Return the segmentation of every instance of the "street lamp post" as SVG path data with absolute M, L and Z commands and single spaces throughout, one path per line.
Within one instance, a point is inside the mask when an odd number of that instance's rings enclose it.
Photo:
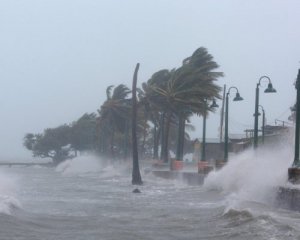
M 296 116 L 295 135 L 295 152 L 294 159 L 292 167 L 288 169 L 288 178 L 290 182 L 295 183 L 299 183 L 300 179 L 300 169 L 299 150 L 299 143 L 300 123 L 300 68 L 298 71 L 298 74 L 295 86 L 297 91 L 296 102 Z
M 202 138 L 202 142 L 201 157 L 201 161 L 205 161 L 206 157 L 206 117 L 207 115 L 206 110 L 203 116 L 203 129 L 202 134 L 203 132 Z M 218 106 L 215 100 L 214 99 L 210 107 L 211 108 L 217 108 Z
M 206 160 L 206 120 L 207 112 L 205 111 L 203 115 L 203 126 L 202 137 L 201 154 L 201 158 L 199 163 L 198 161 L 198 173 L 201 173 L 209 171 Z M 213 100 L 212 105 L 211 103 L 210 108 L 217 108 L 218 106 L 215 100 Z M 205 100 L 205 106 L 207 109 L 207 100 Z
M 269 81 L 268 86 L 265 90 L 264 92 L 267 93 L 275 93 L 276 91 L 273 87 L 270 78 L 267 76 L 262 76 L 261 78 L 260 76 L 259 83 L 258 81 L 256 88 L 255 101 L 255 105 L 254 122 L 254 148 L 257 148 L 258 142 L 258 115 L 259 97 L 259 88 L 262 79 L 266 79 Z
M 234 97 L 233 101 L 240 101 L 244 99 L 240 96 L 240 95 L 237 88 L 235 87 L 230 87 L 226 95 L 225 112 L 225 133 L 224 150 L 224 162 L 227 162 L 228 160 L 228 114 L 229 110 L 228 109 L 229 101 L 229 97 L 230 91 L 231 89 L 235 89 L 237 91 L 236 94 L 235 99 Z
M 264 108 L 260 105 L 259 106 L 261 109 L 263 114 L 262 117 L 262 144 L 264 144 L 265 132 L 265 112 Z

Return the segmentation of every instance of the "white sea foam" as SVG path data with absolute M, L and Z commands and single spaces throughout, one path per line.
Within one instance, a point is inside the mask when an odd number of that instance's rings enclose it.
M 293 158 L 293 152 L 291 147 L 280 147 L 266 148 L 260 149 L 256 151 L 252 150 L 248 150 L 238 155 L 231 157 L 229 162 L 219 171 L 211 172 L 205 181 L 204 186 L 209 189 L 216 189 L 221 190 L 228 195 L 227 199 L 228 203 L 231 207 L 235 208 L 243 201 L 250 201 L 267 203 L 274 199 L 278 187 L 287 183 L 287 171 L 289 166 L 290 168 Z
M 102 169 L 101 177 L 107 178 L 112 177 L 120 176 L 122 171 L 123 171 L 123 167 L 117 168 L 111 165 L 109 165 Z
M 92 156 L 82 156 L 69 160 L 67 160 L 63 162 L 56 167 L 56 171 L 65 174 L 70 174 L 87 173 L 98 172 L 102 169 L 102 165 L 100 160 L 96 157 Z
M 11 214 L 11 210 L 14 208 L 20 208 L 21 204 L 20 203 L 16 197 L 16 192 L 17 188 L 16 179 L 15 177 L 2 172 L 0 172 L 0 213 L 9 214 Z

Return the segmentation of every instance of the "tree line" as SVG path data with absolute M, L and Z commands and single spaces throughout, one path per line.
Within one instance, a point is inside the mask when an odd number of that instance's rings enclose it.
M 170 157 L 170 149 L 176 154 L 176 160 L 182 160 L 185 152 L 191 150 L 192 142 L 186 132 L 187 128 L 194 129 L 189 123 L 191 116 L 195 114 L 201 116 L 214 110 L 209 106 L 213 100 L 221 98 L 220 94 L 221 88 L 217 83 L 217 79 L 223 76 L 222 72 L 216 71 L 219 66 L 208 52 L 206 48 L 200 47 L 190 56 L 184 59 L 181 66 L 170 70 L 164 69 L 155 72 L 147 81 L 142 83 L 140 88 L 136 89 L 136 125 L 138 151 L 142 158 L 160 159 L 161 161 L 168 162 Z M 131 158 L 132 138 L 132 90 L 123 84 L 116 86 L 107 86 L 106 91 L 106 99 L 96 113 L 86 113 L 77 120 L 71 123 L 62 125 L 55 128 L 47 128 L 41 133 L 29 133 L 25 135 L 23 144 L 35 157 L 50 158 L 57 164 L 64 160 L 75 157 L 79 153 L 92 152 L 112 160 L 125 160 Z

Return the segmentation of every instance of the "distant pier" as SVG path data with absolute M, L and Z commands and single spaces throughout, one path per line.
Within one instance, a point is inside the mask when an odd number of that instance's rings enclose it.
M 0 162 L 0 166 L 10 166 L 8 167 L 17 166 L 39 166 L 52 167 L 53 165 L 53 163 L 42 163 L 30 162 L 26 163 L 22 162 Z

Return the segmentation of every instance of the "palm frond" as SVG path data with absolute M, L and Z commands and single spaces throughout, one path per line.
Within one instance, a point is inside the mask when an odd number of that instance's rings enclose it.
M 112 85 L 111 85 L 107 87 L 106 92 L 107 100 L 110 99 L 111 99 L 111 91 L 114 86 Z

